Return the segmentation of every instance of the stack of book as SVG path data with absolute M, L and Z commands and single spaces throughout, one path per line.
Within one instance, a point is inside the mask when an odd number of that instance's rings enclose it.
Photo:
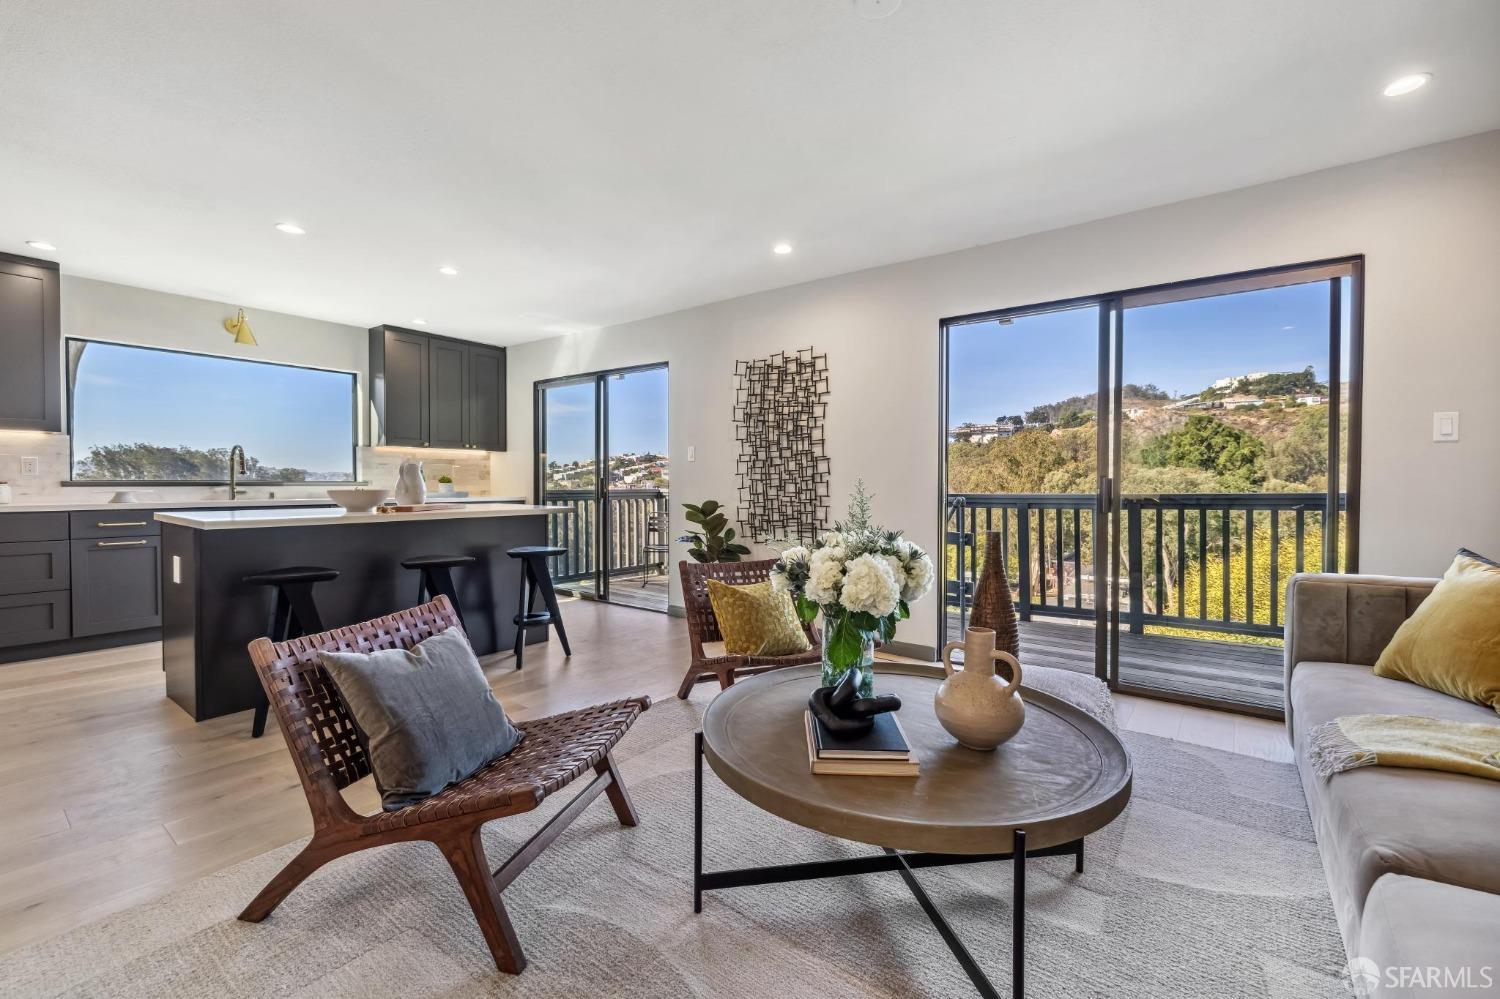
M 810 770 L 813 774 L 824 775 L 881 776 L 913 777 L 919 774 L 919 764 L 893 711 L 877 715 L 872 729 L 868 733 L 850 738 L 834 736 L 809 709 L 805 715 Z

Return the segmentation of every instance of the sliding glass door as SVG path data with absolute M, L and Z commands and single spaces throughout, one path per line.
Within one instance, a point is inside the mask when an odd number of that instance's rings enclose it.
M 1357 567 L 1359 260 L 1345 260 L 1116 293 L 944 322 L 946 596 L 942 623 L 945 641 L 957 638 L 969 620 L 971 597 L 995 533 L 1020 622 L 1023 662 L 1093 671 L 1119 690 L 1264 714 L 1278 714 L 1282 700 L 1280 650 L 1286 581 L 1297 571 L 1349 571 Z M 981 421 L 986 406 L 999 415 Z
M 664 612 L 667 608 L 669 462 L 667 454 L 667 366 L 652 365 L 536 382 L 536 494 L 542 502 L 568 508 L 549 517 L 550 542 L 566 551 L 553 559 L 552 572 L 558 587 L 580 595 Z

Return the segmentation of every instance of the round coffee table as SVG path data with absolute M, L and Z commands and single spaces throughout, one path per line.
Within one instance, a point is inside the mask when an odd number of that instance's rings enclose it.
M 1023 688 L 1027 720 L 1018 735 L 992 753 L 977 752 L 960 746 L 937 722 L 932 699 L 945 674 L 927 667 L 881 662 L 876 677 L 876 691 L 901 696 L 900 723 L 921 766 L 916 778 L 814 775 L 810 773 L 803 713 L 821 674 L 817 665 L 782 669 L 743 680 L 717 696 L 705 713 L 695 759 L 695 841 L 694 908 L 701 912 L 702 891 L 878 872 L 898 872 L 983 997 L 999 995 L 916 880 L 914 869 L 1009 859 L 1014 867 L 1012 996 L 1022 996 L 1024 964 L 1024 877 L 1027 858 L 1069 855 L 1083 872 L 1083 837 L 1106 826 L 1123 811 L 1131 792 L 1131 763 L 1120 739 L 1084 711 L 1047 694 Z M 704 758 L 724 783 L 746 800 L 786 820 L 837 837 L 882 847 L 883 853 L 862 858 L 711 872 L 702 871 L 702 762 Z

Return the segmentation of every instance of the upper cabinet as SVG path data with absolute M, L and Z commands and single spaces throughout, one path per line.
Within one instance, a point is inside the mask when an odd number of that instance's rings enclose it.
M 0 354 L 5 360 L 0 366 L 0 428 L 60 432 L 62 428 L 59 296 L 59 272 L 56 263 L 0 253 Z
M 505 450 L 506 364 L 505 350 L 391 326 L 380 326 L 369 330 L 370 360 L 370 394 L 376 421 L 371 441 L 377 445 Z

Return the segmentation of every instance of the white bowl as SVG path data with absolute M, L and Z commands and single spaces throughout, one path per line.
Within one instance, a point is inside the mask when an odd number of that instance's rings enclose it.
M 390 495 L 390 490 L 373 488 L 327 489 L 329 498 L 350 513 L 370 513 Z

